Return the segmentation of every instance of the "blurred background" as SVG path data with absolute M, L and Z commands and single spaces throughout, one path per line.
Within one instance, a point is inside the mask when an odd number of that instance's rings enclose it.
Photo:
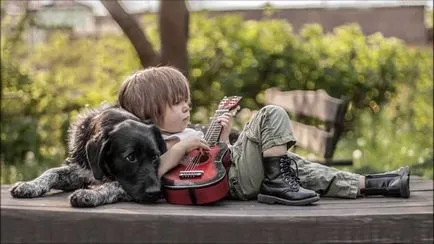
M 170 64 L 182 70 L 189 78 L 192 94 L 194 123 L 207 123 L 214 112 L 218 101 L 225 95 L 243 95 L 242 109 L 236 117 L 235 127 L 239 130 L 255 111 L 264 105 L 264 90 L 271 87 L 289 90 L 300 89 L 304 90 L 323 89 L 335 97 L 347 97 L 351 102 L 345 118 L 345 132 L 336 149 L 335 158 L 352 158 L 354 165 L 345 169 L 361 173 L 391 170 L 403 165 L 411 165 L 412 173 L 433 179 L 433 14 L 431 1 L 344 1 L 201 1 L 197 0 L 123 1 L 103 1 L 41 0 L 33 1 L 1 0 L 1 184 L 8 184 L 20 180 L 30 180 L 49 168 L 61 165 L 66 156 L 67 132 L 69 125 L 84 108 L 97 106 L 104 102 L 115 103 L 119 85 L 127 76 L 138 70 L 151 65 Z M 300 151 L 303 156 L 314 157 L 310 152 Z

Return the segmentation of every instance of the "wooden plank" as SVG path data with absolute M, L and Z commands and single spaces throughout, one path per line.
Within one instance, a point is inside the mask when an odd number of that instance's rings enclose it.
M 69 206 L 68 193 L 51 192 L 48 196 L 34 199 L 12 199 L 8 192 L 9 186 L 1 186 L 1 239 L 2 243 L 31 243 L 35 242 L 58 243 L 135 243 L 139 242 L 156 243 L 287 243 L 328 243 L 346 243 L 350 242 L 365 243 L 433 243 L 433 181 L 411 178 L 411 195 L 410 199 L 377 197 L 370 197 L 351 200 L 323 198 L 315 205 L 294 207 L 262 204 L 255 201 L 232 201 L 226 200 L 211 206 L 184 206 L 167 204 L 163 201 L 156 204 L 118 203 L 91 209 L 76 209 Z
M 432 206 L 433 198 L 433 181 L 411 177 L 410 185 L 411 193 L 411 197 L 408 199 L 398 198 L 372 197 L 360 198 L 353 200 L 349 200 L 333 198 L 321 198 L 320 204 L 315 206 L 316 209 L 320 209 L 324 206 L 329 205 L 347 205 L 351 208 L 358 204 L 374 204 L 378 206 L 382 206 L 380 204 L 386 203 L 386 205 L 391 203 L 400 204 L 416 203 L 421 202 Z M 71 193 L 65 193 L 54 190 L 44 196 L 45 197 L 30 199 L 20 199 L 12 198 L 9 193 L 8 190 L 10 186 L 6 185 L 1 185 L 1 200 L 2 198 L 1 207 L 3 208 L 9 206 L 38 207 L 61 207 L 70 208 L 67 197 Z M 251 201 L 247 202 L 243 201 L 225 201 L 222 203 L 214 206 L 221 208 L 222 206 L 224 210 L 229 210 L 232 205 L 249 206 L 247 205 L 255 204 L 256 201 Z M 159 208 L 167 208 L 180 207 L 184 210 L 184 206 L 160 204 L 156 205 L 151 205 L 152 209 Z M 263 206 L 266 210 L 271 205 L 259 204 L 259 206 Z M 192 209 L 197 210 L 197 207 L 191 207 Z M 274 207 L 269 210 L 273 211 Z M 228 209 L 224 208 L 228 205 Z M 138 206 L 142 206 L 139 203 Z M 301 207 L 302 210 L 305 207 Z
M 296 145 L 306 149 L 310 150 L 319 154 L 323 157 L 327 151 L 327 144 L 332 143 L 333 135 L 323 130 L 321 130 L 313 126 L 309 126 L 292 120 L 293 131 L 297 141 Z
M 236 201 L 226 200 L 211 206 L 188 206 L 174 205 L 166 204 L 163 200 L 159 204 L 151 205 L 147 205 L 132 203 L 120 203 L 98 207 L 94 211 L 109 211 L 121 208 L 121 209 L 136 213 L 147 214 L 154 212 L 160 212 L 174 214 L 179 211 L 185 214 L 224 214 L 228 215 L 239 214 L 240 210 L 257 214 L 274 215 L 278 216 L 284 212 L 289 215 L 300 214 L 322 214 L 328 211 L 339 213 L 343 215 L 350 215 L 357 211 L 362 211 L 366 214 L 374 214 L 377 210 L 386 208 L 389 213 L 398 213 L 393 208 L 407 208 L 406 212 L 413 213 L 411 208 L 416 208 L 423 207 L 432 208 L 433 204 L 432 198 L 434 193 L 430 192 L 412 192 L 411 199 L 375 197 L 370 197 L 355 199 L 348 199 L 322 198 L 319 203 L 312 206 L 290 207 L 285 206 L 261 204 L 256 201 Z M 59 193 L 48 198 L 24 199 L 13 199 L 9 197 L 4 198 L 4 203 L 2 203 L 2 209 L 14 208 L 23 209 L 37 209 L 41 210 L 54 209 L 69 211 L 75 211 L 81 209 L 74 209 L 69 206 L 68 197 L 69 193 Z M 292 213 L 290 212 L 308 209 L 310 212 Z
M 434 184 L 432 180 L 419 180 L 415 179 L 414 181 L 412 178 L 410 185 L 410 190 L 413 191 L 431 191 L 433 190 L 433 186 Z
M 353 206 L 354 204 L 361 203 L 373 203 L 377 204 L 386 203 L 401 203 L 422 202 L 428 204 L 432 204 L 433 200 L 433 180 L 420 179 L 415 176 L 411 176 L 410 183 L 411 196 L 409 199 L 397 198 L 373 197 L 359 198 L 355 200 L 349 200 L 333 198 L 321 198 L 321 204 L 315 207 L 319 208 L 323 205 L 332 204 L 340 204 Z M 10 186 L 6 185 L 1 185 L 1 207 L 3 208 L 7 206 L 24 206 L 33 207 L 31 206 L 63 207 L 70 208 L 67 197 L 71 193 L 62 193 L 64 192 L 54 190 L 47 194 L 43 197 L 31 199 L 17 199 L 11 197 L 8 190 Z M 247 202 L 243 201 L 224 201 L 224 204 L 217 204 L 216 206 L 221 207 L 226 206 L 226 203 L 230 205 L 236 205 L 245 206 Z M 167 205 L 170 208 L 179 206 L 177 205 Z M 156 206 L 161 207 L 166 205 L 158 205 L 155 206 L 151 205 L 153 209 Z M 259 204 L 261 206 L 269 206 L 271 205 Z M 196 209 L 196 206 L 191 208 Z M 247 203 L 251 204 L 250 201 Z
M 140 214 L 119 213 L 105 214 L 95 211 L 48 211 L 13 209 L 6 211 L 2 209 L 1 214 L 3 223 L 1 227 L 2 237 L 2 243 L 32 242 L 57 243 L 172 243 L 287 243 L 300 243 L 335 242 L 346 243 L 350 242 L 367 243 L 431 243 L 433 234 L 432 212 L 427 214 L 422 208 L 418 214 L 385 214 L 380 211 L 375 215 L 366 215 L 362 213 L 351 215 L 339 215 L 327 214 L 312 216 L 289 216 L 285 214 L 276 216 L 240 214 L 236 215 L 186 215 L 181 213 L 177 215 L 158 212 L 146 215 Z
M 283 107 L 287 111 L 291 113 L 295 113 L 298 118 L 299 115 L 311 117 L 318 119 L 327 124 L 325 130 L 316 126 L 308 125 L 292 120 L 294 134 L 297 139 L 297 145 L 302 148 L 309 150 L 319 155 L 327 160 L 327 165 L 338 165 L 332 159 L 336 145 L 343 129 L 345 111 L 347 106 L 347 100 L 339 99 L 330 96 L 323 90 L 303 90 L 281 91 L 276 88 L 270 88 L 265 91 L 265 102 Z M 353 160 L 347 160 L 339 165 L 351 165 Z
M 331 97 L 323 90 L 303 90 L 281 91 L 276 88 L 268 88 L 264 94 L 266 103 L 271 104 L 278 105 L 286 109 L 287 111 L 306 116 L 318 118 L 318 119 L 329 122 L 335 122 L 339 111 L 339 107 L 344 105 L 344 100 Z

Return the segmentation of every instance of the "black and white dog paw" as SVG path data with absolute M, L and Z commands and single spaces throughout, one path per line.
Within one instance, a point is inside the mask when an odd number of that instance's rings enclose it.
M 90 189 L 80 189 L 75 191 L 69 196 L 71 206 L 74 207 L 95 207 L 99 205 L 101 205 L 102 200 L 101 199 L 101 193 L 100 195 L 97 191 Z
M 10 194 L 15 198 L 32 198 L 41 196 L 48 191 L 43 187 L 33 182 L 16 182 L 10 189 Z

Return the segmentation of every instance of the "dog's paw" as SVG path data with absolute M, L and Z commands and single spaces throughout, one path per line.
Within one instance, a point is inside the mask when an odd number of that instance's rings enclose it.
M 16 182 L 10 189 L 10 194 L 15 198 L 32 198 L 42 196 L 48 190 L 46 190 L 42 187 L 32 182 Z
M 80 189 L 75 191 L 69 196 L 71 206 L 74 207 L 95 207 L 99 205 L 100 205 L 101 198 L 100 200 L 100 194 L 97 192 L 93 190 L 89 189 Z

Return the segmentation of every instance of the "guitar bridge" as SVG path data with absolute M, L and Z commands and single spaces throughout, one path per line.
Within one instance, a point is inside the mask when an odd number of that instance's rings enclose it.
M 202 170 L 192 170 L 190 171 L 180 171 L 179 176 L 181 178 L 193 178 L 202 176 L 204 173 L 204 171 Z

